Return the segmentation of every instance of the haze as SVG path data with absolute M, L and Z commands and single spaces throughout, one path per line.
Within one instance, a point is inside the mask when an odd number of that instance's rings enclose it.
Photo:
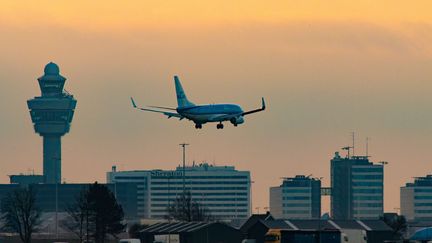
M 53 1 L 4 1 L 0 1 L 0 124 L 1 183 L 8 183 L 8 175 L 23 172 L 42 173 L 42 139 L 34 133 L 25 101 L 40 94 L 36 79 L 43 74 L 43 66 L 51 60 L 60 66 L 62 75 L 68 78 L 65 88 L 79 100 L 71 131 L 63 140 L 63 175 L 66 182 L 105 182 L 105 173 L 115 164 L 122 170 L 145 169 L 172 169 L 181 162 L 180 142 L 190 142 L 187 153 L 188 163 L 205 161 L 223 165 L 235 165 L 239 170 L 251 170 L 253 181 L 253 207 L 268 207 L 268 187 L 280 184 L 280 177 L 302 174 L 324 177 L 323 181 L 328 187 L 330 174 L 329 161 L 335 151 L 351 143 L 350 132 L 357 132 L 357 153 L 364 153 L 365 137 L 371 137 L 369 149 L 373 161 L 388 161 L 385 171 L 385 211 L 395 211 L 399 206 L 399 187 L 416 176 L 423 176 L 430 172 L 430 152 L 432 131 L 431 91 L 432 63 L 432 3 L 428 1 L 355 1 L 235 1 L 219 1 L 212 3 L 201 1 Z M 138 112 L 130 107 L 129 97 L 134 96 L 141 105 L 176 106 L 172 75 L 179 75 L 190 99 L 197 103 L 229 102 L 241 104 L 245 110 L 260 107 L 260 96 L 266 97 L 269 110 L 247 117 L 245 123 L 237 128 L 227 125 L 224 130 L 217 130 L 214 124 L 204 126 L 202 130 L 195 130 L 192 123 L 165 118 L 156 114 Z M 329 211 L 327 202 L 323 211 Z

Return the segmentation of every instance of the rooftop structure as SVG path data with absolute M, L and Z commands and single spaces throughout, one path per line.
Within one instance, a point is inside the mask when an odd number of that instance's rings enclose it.
M 280 186 L 270 188 L 270 212 L 275 218 L 292 219 L 307 219 L 320 218 L 321 210 L 321 180 L 302 175 L 298 175 L 292 178 L 285 178 Z

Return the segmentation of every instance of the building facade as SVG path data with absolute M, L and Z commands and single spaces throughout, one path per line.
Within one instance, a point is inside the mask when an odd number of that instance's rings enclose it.
M 375 164 L 369 161 L 368 156 L 349 156 L 342 158 L 337 151 L 334 157 L 331 161 L 331 214 L 332 218 L 340 220 L 363 219 L 377 219 L 383 215 L 383 181 L 384 173 L 383 164 Z
M 400 188 L 400 211 L 401 215 L 405 216 L 407 220 L 412 221 L 432 221 L 432 175 L 426 175 L 425 177 L 421 177 L 415 178 L 414 183 L 408 183 L 403 187 Z
M 167 214 L 167 207 L 179 196 L 185 191 L 190 191 L 193 200 L 197 201 L 209 211 L 212 217 L 221 220 L 228 220 L 242 218 L 248 218 L 251 213 L 251 197 L 250 193 L 251 181 L 249 171 L 238 171 L 232 166 L 215 166 L 204 163 L 197 165 L 189 166 L 185 167 L 184 188 L 183 185 L 183 167 L 177 167 L 176 170 L 154 170 L 132 171 L 117 171 L 114 166 L 112 171 L 107 173 L 107 179 L 108 183 L 121 182 L 132 182 L 137 183 L 138 189 L 137 193 L 138 216 L 144 218 L 164 218 Z
M 285 178 L 280 186 L 270 188 L 270 211 L 272 216 L 276 218 L 287 219 L 310 219 L 319 218 L 321 214 L 321 181 L 318 179 L 307 177 L 303 175 L 298 175 L 292 178 Z

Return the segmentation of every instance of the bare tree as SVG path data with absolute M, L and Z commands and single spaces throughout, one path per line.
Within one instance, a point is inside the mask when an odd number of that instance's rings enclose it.
M 30 243 L 32 234 L 37 231 L 37 227 L 41 224 L 40 219 L 41 211 L 37 208 L 36 203 L 36 194 L 33 188 L 31 186 L 23 188 L 19 188 L 15 190 L 8 194 L 1 204 L 1 210 L 3 214 L 1 218 L 4 222 L 4 227 L 3 225 L 2 230 L 10 232 L 14 232 L 18 233 L 21 239 L 25 243 Z
M 170 219 L 174 219 L 176 220 L 189 222 L 196 221 L 210 221 L 212 218 L 210 212 L 204 207 L 199 203 L 193 200 L 190 191 L 186 191 L 177 197 L 173 203 L 167 208 L 167 214 L 164 218 Z

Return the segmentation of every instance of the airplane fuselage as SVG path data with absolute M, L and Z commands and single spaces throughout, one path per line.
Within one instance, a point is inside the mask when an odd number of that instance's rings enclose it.
M 177 108 L 177 112 L 186 118 L 193 121 L 197 124 L 203 124 L 209 122 L 218 122 L 230 120 L 230 118 L 227 118 L 237 114 L 240 117 L 243 112 L 242 108 L 238 105 L 232 104 L 211 104 L 207 105 L 198 105 L 186 107 L 181 107 Z

